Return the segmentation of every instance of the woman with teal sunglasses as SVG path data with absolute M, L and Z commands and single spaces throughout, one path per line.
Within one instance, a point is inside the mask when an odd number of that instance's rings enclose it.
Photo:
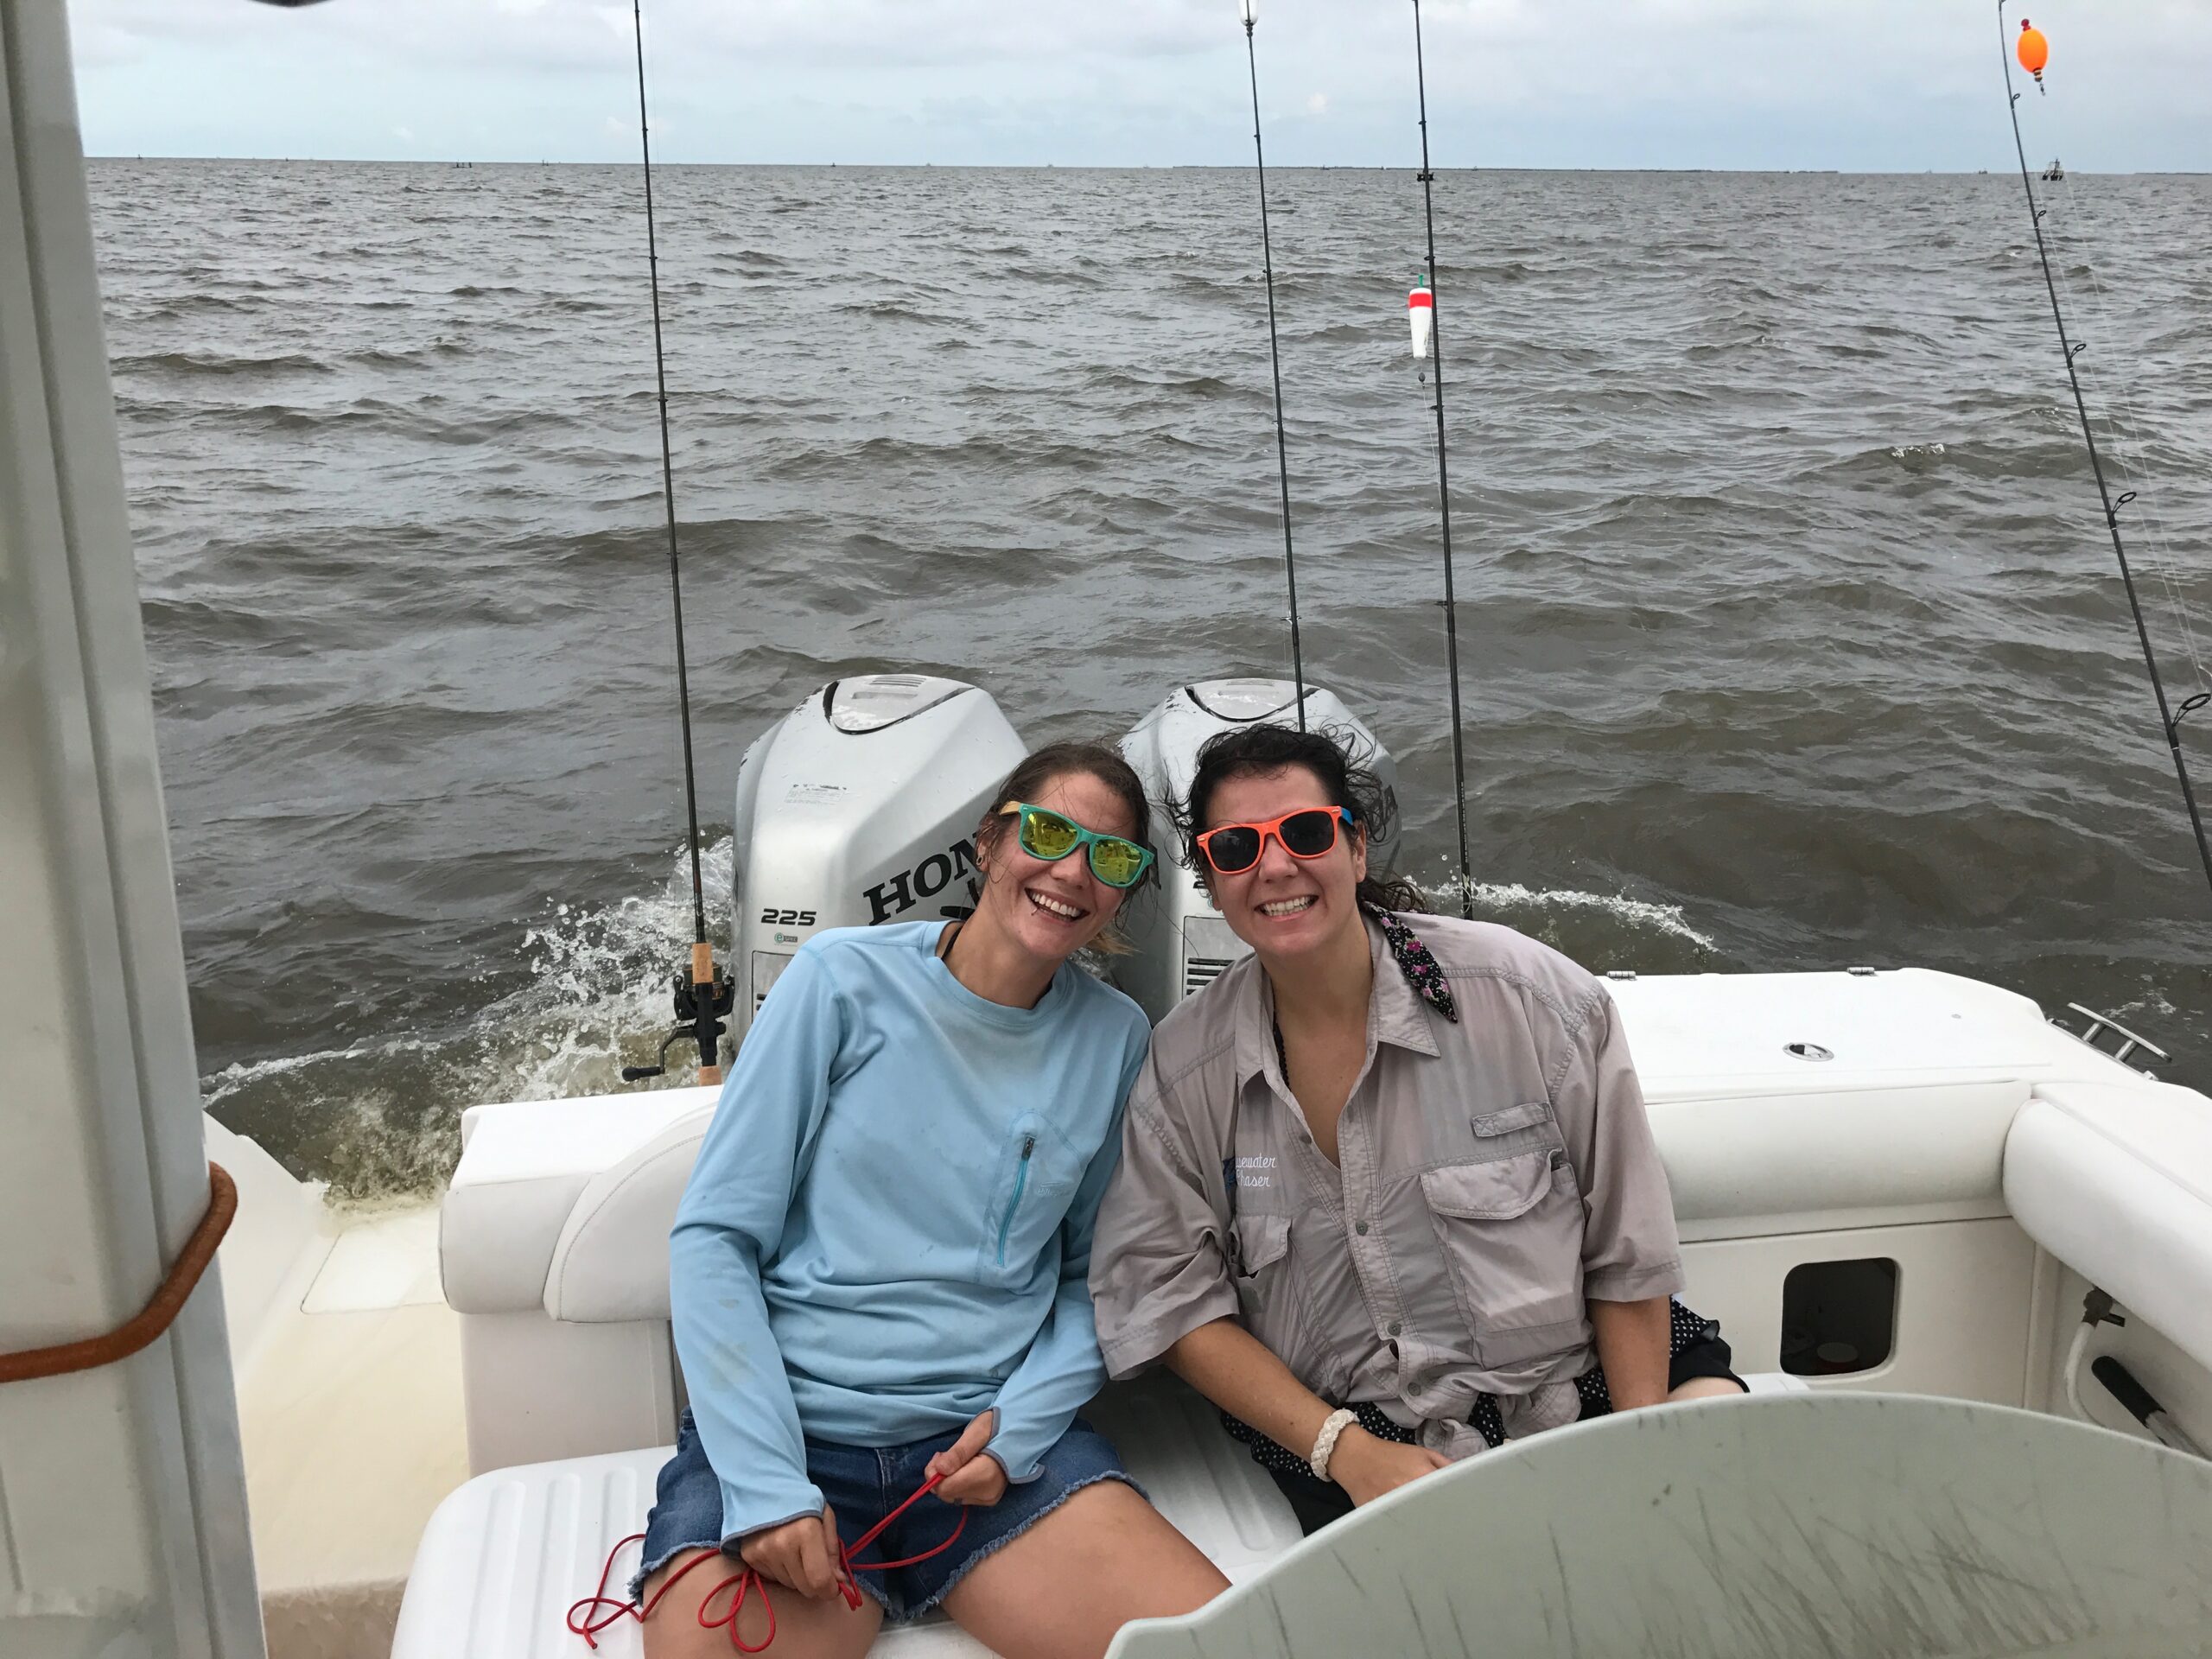
M 1007 1659 L 1101 1654 L 1123 1622 L 1193 1610 L 1226 1581 L 1131 1485 L 1113 1446 L 1075 1415 L 1106 1380 L 1086 1281 L 1097 1206 L 1118 1154 L 1120 1113 L 1150 1038 L 1140 1009 L 1070 959 L 1100 938 L 1156 865 L 1142 786 L 1118 753 L 1096 745 L 1059 745 L 1034 754 L 1006 781 L 978 830 L 975 911 L 965 919 L 835 931 L 803 946 L 766 999 L 732 1069 L 671 1236 L 674 1334 L 692 1402 L 674 1456 L 662 1474 L 632 1593 L 643 1592 L 646 1659 L 687 1659 L 772 1640 L 775 1659 L 864 1655 L 880 1626 L 938 1608 Z M 865 1551 L 849 1547 L 892 1517 Z

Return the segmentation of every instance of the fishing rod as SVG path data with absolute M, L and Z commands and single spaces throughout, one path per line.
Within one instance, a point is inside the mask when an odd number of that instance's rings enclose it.
M 1434 172 L 1431 163 L 1420 0 L 1413 0 L 1422 161 L 1419 179 L 1423 188 L 1427 248 L 1425 288 L 1415 289 L 1410 302 L 1416 359 L 1433 362 L 1437 461 L 1445 591 L 1445 608 L 1459 874 L 1463 917 L 1472 919 L 1473 893 L 1469 849 L 1461 683 L 1456 622 L 1456 599 L 1446 431 L 1445 368 L 1436 301 L 1438 267 L 1433 206 Z
M 1274 285 L 1255 41 L 1257 0 L 1239 0 L 1240 16 L 1247 38 L 1255 126 L 1255 141 L 1268 308 L 1269 340 L 1274 384 L 1274 413 L 1281 494 L 1281 508 L 1298 728 L 1302 734 L 1306 728 L 1306 692 L 1296 584 L 1292 513 Z
M 656 1066 L 623 1068 L 622 1079 L 630 1083 L 665 1074 L 668 1049 L 686 1038 L 696 1043 L 699 1058 L 697 1082 L 710 1086 L 722 1082 L 720 1048 L 725 1018 L 734 1007 L 734 987 L 717 969 L 706 928 L 695 765 L 681 583 L 679 539 L 674 486 L 650 143 L 641 0 L 633 0 L 633 23 L 661 453 L 673 615 L 694 922 L 689 969 L 675 977 L 674 1004 L 678 1027 L 663 1043 Z
M 2182 724 L 2190 715 L 2212 702 L 2212 691 L 2197 691 L 2175 709 L 2170 702 L 2120 526 L 2121 511 L 2136 499 L 2136 491 L 2127 489 L 2115 495 L 2108 481 L 2076 366 L 2076 360 L 2088 344 L 2070 338 L 2042 224 L 2048 210 L 2037 200 L 2017 108 L 2023 93 L 2016 89 L 2013 74 L 2015 38 L 2006 28 L 2005 0 L 1998 0 L 1997 11 L 2010 117 L 2037 247 L 2071 391 L 2108 531 L 2147 667 L 2158 711 L 2208 882 L 2212 884 L 2212 849 L 2196 799 L 2181 737 Z M 2024 17 L 2017 41 L 2017 56 L 2042 91 L 2049 54 L 2048 40 Z

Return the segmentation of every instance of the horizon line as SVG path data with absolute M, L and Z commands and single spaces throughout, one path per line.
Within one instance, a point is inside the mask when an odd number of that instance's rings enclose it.
M 752 168 L 764 170 L 874 169 L 879 170 L 1130 172 L 1140 171 L 1250 171 L 1249 162 L 1115 163 L 1010 162 L 671 161 L 655 157 L 655 170 L 679 168 Z M 1911 169 L 1760 165 L 1644 166 L 1543 164 L 1464 165 L 1435 167 L 1438 173 L 1592 173 L 1637 175 L 1720 175 L 1876 177 L 1973 177 L 2015 172 L 2010 166 L 1970 169 L 1954 167 Z M 83 158 L 89 162 L 262 162 L 277 165 L 358 165 L 513 168 L 639 168 L 640 160 L 522 160 L 458 156 L 196 155 L 192 154 L 86 153 Z M 1413 174 L 1421 170 L 1415 165 L 1375 163 L 1282 164 L 1269 170 L 1285 173 L 1334 171 Z M 2086 168 L 2069 169 L 2095 177 L 2205 177 L 2212 168 L 2196 168 L 2106 169 Z

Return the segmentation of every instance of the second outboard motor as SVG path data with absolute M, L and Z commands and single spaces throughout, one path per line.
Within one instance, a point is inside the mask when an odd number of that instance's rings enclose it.
M 1153 825 L 1154 843 L 1162 849 L 1161 889 L 1134 902 L 1127 931 L 1137 950 L 1115 963 L 1116 982 L 1156 1021 L 1249 951 L 1213 908 L 1197 874 L 1179 866 L 1173 824 L 1156 804 Z M 1217 733 L 1255 723 L 1296 725 L 1298 690 L 1290 681 L 1230 679 L 1201 683 L 1179 690 L 1157 707 L 1122 741 L 1122 747 L 1154 803 L 1182 799 L 1194 775 L 1198 748 Z M 1307 683 L 1305 703 L 1307 727 L 1348 739 L 1383 786 L 1382 822 L 1368 826 L 1371 869 L 1384 870 L 1395 861 L 1401 838 L 1395 761 L 1370 731 L 1332 691 Z
M 733 976 L 739 985 L 733 1033 L 741 1041 L 760 1005 L 800 944 L 824 928 L 959 918 L 970 907 L 966 883 L 975 868 L 974 833 L 997 786 L 1025 757 L 1027 749 L 988 693 L 962 682 L 911 674 L 877 674 L 836 682 L 817 691 L 752 746 L 741 766 L 735 793 Z

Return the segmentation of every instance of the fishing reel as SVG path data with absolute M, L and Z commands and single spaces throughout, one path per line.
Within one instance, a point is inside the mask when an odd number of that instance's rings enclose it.
M 624 1083 L 636 1083 L 666 1075 L 668 1051 L 681 1040 L 696 1040 L 700 1054 L 700 1083 L 708 1085 L 721 1081 L 720 1061 L 721 1039 L 728 1029 L 726 1021 L 734 1007 L 735 985 L 709 958 L 699 963 L 695 955 L 694 970 L 673 976 L 672 1000 L 677 1026 L 662 1042 L 657 1064 L 651 1066 L 625 1066 L 620 1073 Z M 702 966 L 710 977 L 698 977 Z

